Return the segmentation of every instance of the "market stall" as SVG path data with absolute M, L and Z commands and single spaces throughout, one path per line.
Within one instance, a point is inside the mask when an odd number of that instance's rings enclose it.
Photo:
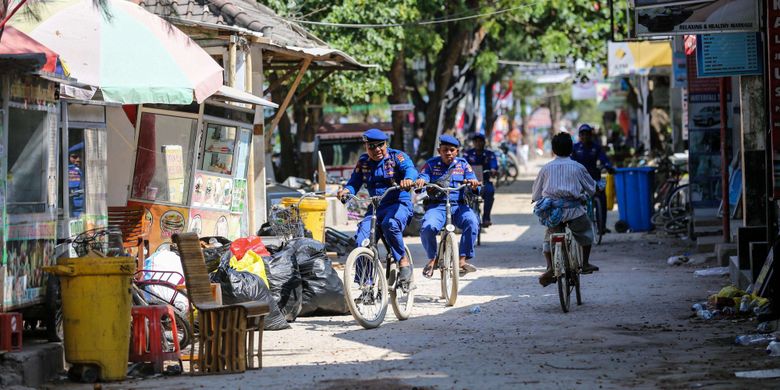
M 126 206 L 140 206 L 145 208 L 149 242 L 152 252 L 169 241 L 173 234 L 188 231 L 196 232 L 202 236 L 222 236 L 232 239 L 248 235 L 248 210 L 247 181 L 250 164 L 250 152 L 255 111 L 252 105 L 276 106 L 274 104 L 246 93 L 224 87 L 221 92 L 230 91 L 231 96 L 219 93 L 202 104 L 193 104 L 185 106 L 165 106 L 159 105 L 125 106 L 125 112 L 135 125 L 135 153 L 132 171 L 121 165 L 112 168 L 113 161 L 108 161 L 110 172 L 126 172 L 132 178 L 128 185 Z M 109 191 L 121 191 L 125 188 L 110 186 Z M 238 102 L 244 105 L 227 104 L 227 102 Z M 110 199 L 118 198 L 109 194 Z

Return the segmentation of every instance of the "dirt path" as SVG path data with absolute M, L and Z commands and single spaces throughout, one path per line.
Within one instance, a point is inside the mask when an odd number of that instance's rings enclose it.
M 681 241 L 644 234 L 608 234 L 602 245 L 594 249 L 593 260 L 603 271 L 583 278 L 584 304 L 565 314 L 561 312 L 555 287 L 540 288 L 537 279 L 544 264 L 539 250 L 543 231 L 530 212 L 530 177 L 499 191 L 493 221 L 474 262 L 481 270 L 464 278 L 457 305 L 447 309 L 439 299 L 439 279 L 427 280 L 417 276 L 419 286 L 412 319 L 399 323 L 389 309 L 386 321 L 378 330 L 363 330 L 350 316 L 299 318 L 289 330 L 264 333 L 264 370 L 239 375 L 165 378 L 102 386 L 106 388 L 268 388 L 272 389 L 431 388 L 646 388 L 779 388 L 780 380 L 737 380 L 733 371 L 780 367 L 780 359 L 766 357 L 760 348 L 732 346 L 734 336 L 751 330 L 754 322 L 702 321 L 690 318 L 689 306 L 728 283 L 727 278 L 693 278 L 693 267 L 669 267 L 665 261 L 668 256 L 688 251 Z M 417 237 L 407 241 L 419 265 L 424 253 Z M 473 306 L 480 306 L 480 314 L 468 313 Z M 616 214 L 610 212 L 610 221 L 614 222 Z

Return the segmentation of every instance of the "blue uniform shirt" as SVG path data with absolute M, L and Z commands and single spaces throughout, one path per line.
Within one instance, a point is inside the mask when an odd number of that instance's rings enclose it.
M 461 157 L 456 157 L 449 166 L 445 165 L 440 157 L 436 156 L 426 161 L 421 170 L 419 177 L 428 183 L 433 183 L 443 187 L 447 186 L 452 187 L 459 186 L 465 180 L 477 180 L 476 176 L 472 168 L 469 164 L 467 160 Z M 458 202 L 461 198 L 463 190 L 449 193 L 451 202 Z M 437 182 L 449 173 L 451 173 L 449 180 L 445 183 Z
M 598 180 L 601 175 L 601 171 L 598 165 L 598 161 L 601 161 L 602 166 L 605 168 L 611 168 L 612 166 L 608 158 L 599 144 L 595 142 L 591 143 L 590 147 L 586 147 L 583 142 L 578 142 L 573 147 L 573 151 L 571 155 L 571 159 L 583 165 L 594 180 Z
M 482 166 L 483 171 L 491 170 L 497 173 L 498 169 L 498 163 L 494 152 L 487 149 L 483 149 L 482 155 L 478 154 L 476 147 L 468 150 L 464 153 L 464 157 L 471 166 Z M 483 173 L 483 181 L 486 183 L 490 181 L 492 175 L 489 173 Z
M 384 193 L 386 189 L 396 184 L 400 184 L 401 180 L 408 179 L 413 181 L 417 179 L 418 173 L 411 160 L 408 155 L 399 150 L 388 148 L 385 157 L 379 161 L 374 161 L 369 158 L 368 154 L 361 155 L 351 176 L 345 188 L 349 190 L 352 194 L 356 194 L 364 184 L 371 196 L 380 196 Z M 385 198 L 380 206 L 394 203 L 399 200 L 411 202 L 411 197 L 408 191 L 394 191 Z

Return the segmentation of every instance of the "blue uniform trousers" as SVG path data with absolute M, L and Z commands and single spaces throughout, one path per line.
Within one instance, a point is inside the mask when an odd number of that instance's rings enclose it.
M 462 230 L 459 248 L 459 255 L 464 256 L 468 259 L 474 257 L 474 247 L 477 237 L 479 227 L 479 223 L 475 214 L 467 205 L 452 204 L 452 220 L 453 224 Z M 444 227 L 446 220 L 446 204 L 440 204 L 431 207 L 427 210 L 423 218 L 421 231 L 420 233 L 422 244 L 429 259 L 435 259 L 437 252 L 437 236 Z
M 483 217 L 483 221 L 491 221 L 491 213 L 494 202 L 495 196 L 495 188 L 492 182 L 485 182 L 482 187 L 482 191 L 481 195 L 484 201 Z
M 381 232 L 389 246 L 393 257 L 395 261 L 399 261 L 405 255 L 403 237 L 403 232 L 410 218 L 413 214 L 412 202 L 401 200 L 396 203 L 384 205 L 380 206 L 377 211 L 377 229 L 381 229 Z M 364 218 L 358 225 L 355 237 L 357 244 L 360 246 L 363 240 L 369 237 L 371 224 L 371 217 L 374 209 L 370 207 Z M 379 235 L 376 240 L 379 242 Z

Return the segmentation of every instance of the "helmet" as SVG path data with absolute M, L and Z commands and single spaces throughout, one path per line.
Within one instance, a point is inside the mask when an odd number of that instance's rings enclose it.
M 593 127 L 588 124 L 582 124 L 578 129 L 578 133 L 584 132 L 588 132 L 592 133 L 594 131 Z

